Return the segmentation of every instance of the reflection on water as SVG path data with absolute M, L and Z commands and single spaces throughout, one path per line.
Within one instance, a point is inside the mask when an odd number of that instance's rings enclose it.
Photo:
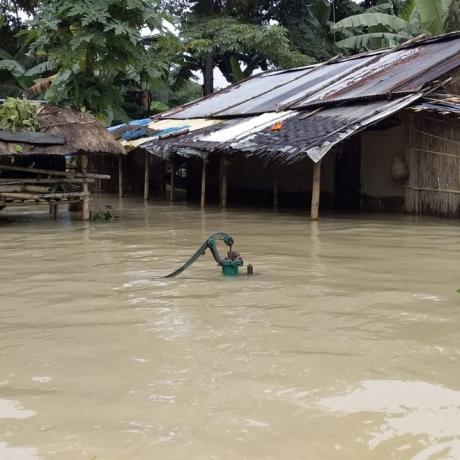
M 15 401 L 0 399 L 0 419 L 11 419 L 9 418 L 18 419 L 25 419 L 33 416 L 35 413 L 34 411 L 26 410 L 20 407 L 19 402 Z
M 243 209 L 201 211 L 195 207 L 125 199 L 111 202 L 119 218 L 110 223 L 89 224 L 72 221 L 64 212 L 57 223 L 51 223 L 44 212 L 0 214 L 0 278 L 0 459 L 221 459 L 423 459 L 460 458 L 460 345 L 458 334 L 460 323 L 458 261 L 460 246 L 457 221 L 388 217 L 327 217 L 311 225 L 304 216 Z M 255 266 L 256 276 L 224 279 L 208 254 L 179 278 L 164 280 L 154 279 L 183 263 L 207 236 L 218 229 L 226 231 L 236 238 L 236 249 Z
M 0 399 L 0 419 L 26 419 L 35 415 L 36 412 L 30 410 L 26 410 L 21 407 L 18 401 Z M 33 460 L 38 458 L 38 453 L 36 448 L 27 448 L 9 447 L 6 443 L 0 442 L 0 458 L 3 460 Z M 2 382 L 3 385 L 8 382 Z
M 430 458 L 428 454 L 443 452 L 453 458 L 460 458 L 460 391 L 454 391 L 445 387 L 420 381 L 371 380 L 362 382 L 357 389 L 352 390 L 344 395 L 321 399 L 318 404 L 333 412 L 338 412 L 344 415 L 371 412 L 384 414 L 384 423 L 375 431 L 369 432 L 370 438 L 368 442 L 369 447 L 373 449 L 380 444 L 391 439 L 408 435 L 415 437 L 424 437 L 429 447 L 426 451 L 419 454 L 416 458 Z

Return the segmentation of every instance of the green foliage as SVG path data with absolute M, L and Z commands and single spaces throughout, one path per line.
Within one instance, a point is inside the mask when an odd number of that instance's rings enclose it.
M 157 85 L 152 91 L 153 102 L 151 102 L 150 109 L 152 113 L 160 113 L 172 107 L 178 106 L 199 98 L 202 96 L 202 86 L 189 79 L 182 82 L 178 82 L 179 75 L 172 74 L 170 84 Z
M 345 50 L 358 51 L 364 51 L 396 46 L 411 37 L 401 34 L 378 32 L 373 33 L 369 33 L 353 36 L 349 38 L 338 41 L 337 46 Z
M 396 31 L 402 31 L 408 29 L 408 22 L 396 16 L 378 12 L 367 12 L 346 18 L 331 26 L 331 30 L 339 32 L 343 30 L 362 27 L 368 29 L 377 27 L 390 29 Z
M 41 5 L 33 22 L 29 39 L 36 54 L 47 58 L 58 66 L 60 72 L 44 97 L 52 103 L 74 107 L 91 112 L 109 124 L 114 117 L 119 119 L 123 117 L 123 99 L 122 80 L 133 79 L 147 84 L 153 79 L 157 78 L 166 65 L 142 44 L 141 29 L 147 27 L 152 30 L 161 31 L 162 15 L 158 13 L 155 2 L 148 0 L 81 0 L 77 2 L 69 0 L 48 0 Z
M 351 16 L 343 19 L 331 27 L 332 31 L 339 35 L 338 47 L 353 51 L 376 49 L 389 46 L 394 46 L 422 33 L 430 35 L 437 35 L 447 32 L 458 30 L 460 26 L 460 0 L 406 0 L 405 2 L 392 0 L 392 2 L 379 3 L 366 10 L 366 13 Z
M 322 0 L 281 0 L 273 5 L 273 19 L 277 20 L 288 32 L 288 37 L 293 47 L 303 54 L 311 57 L 318 61 L 326 60 L 337 52 L 330 34 L 329 33 L 328 21 L 332 10 L 330 1 Z
M 423 26 L 430 34 L 435 35 L 443 33 L 444 29 L 444 23 L 446 18 L 446 14 L 452 1 L 453 0 L 415 0 L 412 5 L 416 10 Z
M 217 0 L 0 0 L 0 93 L 0 97 L 21 95 L 32 86 L 40 91 L 48 85 L 34 85 L 38 77 L 52 77 L 40 82 L 50 85 L 44 97 L 51 103 L 75 107 L 84 111 L 90 111 L 107 124 L 113 119 L 123 121 L 127 115 L 146 116 L 201 96 L 201 87 L 193 81 L 193 73 L 200 69 L 212 88 L 212 69 L 218 67 L 230 83 L 249 77 L 256 69 L 285 68 L 325 60 L 338 53 L 338 49 L 354 52 L 396 45 L 424 31 L 433 34 L 460 29 L 460 0 L 333 0 Z M 175 15 L 180 27 L 179 38 L 162 30 L 166 11 Z M 28 31 L 24 30 L 19 9 L 35 15 Z M 153 31 L 147 45 L 140 33 L 145 27 Z M 33 56 L 22 46 L 25 39 L 33 52 Z
M 362 13 L 364 11 L 362 6 L 358 4 L 351 0 L 336 0 L 334 4 L 335 10 L 331 16 L 331 20 L 338 21 L 346 17 Z
M 326 26 L 328 22 L 331 12 L 331 5 L 328 0 L 314 0 L 310 2 L 310 9 L 313 16 L 322 26 Z
M 0 97 L 4 98 L 11 96 L 16 97 L 21 95 L 34 84 L 35 80 L 44 74 L 50 73 L 53 69 L 52 63 L 48 62 L 40 62 L 28 54 L 23 47 L 13 56 L 7 50 L 0 48 Z
M 33 12 L 38 0 L 0 0 L 0 46 L 11 54 L 14 55 L 20 50 L 21 46 L 20 40 L 16 33 L 22 30 L 24 26 L 22 20 L 22 16 L 19 12 L 24 12 L 30 14 Z
M 168 104 L 173 107 L 179 105 L 181 105 L 196 99 L 200 98 L 202 95 L 202 89 L 200 85 L 191 80 L 187 80 L 187 81 L 171 92 L 168 99 Z
M 291 49 L 286 28 L 276 25 L 268 25 L 262 26 L 240 22 L 236 19 L 229 16 L 220 15 L 207 18 L 199 18 L 184 25 L 183 32 L 189 52 L 196 58 L 202 59 L 211 54 L 229 81 L 234 82 L 250 76 L 255 69 L 259 67 L 266 68 L 271 65 L 284 68 L 309 63 L 313 60 Z
M 21 63 L 13 59 L 4 59 L 0 61 L 0 72 L 4 72 L 10 74 L 11 77 L 17 82 L 18 86 L 24 90 L 28 88 L 33 84 L 34 80 L 30 76 L 26 75 L 26 70 Z
M 443 27 L 443 31 L 447 33 L 456 31 L 460 29 L 460 0 L 452 0 L 447 10 L 445 15 Z
M 111 213 L 109 209 L 105 209 L 107 210 L 96 212 L 91 214 L 91 219 L 92 221 L 101 222 L 105 222 L 112 221 L 114 218 L 113 214 Z
M 39 127 L 37 111 L 37 106 L 25 100 L 12 98 L 7 98 L 4 103 L 0 107 L 0 129 L 8 129 L 14 131 L 18 130 L 31 131 L 37 131 Z
M 409 0 L 405 1 L 397 0 L 381 1 L 370 6 L 362 13 L 344 18 L 331 26 L 331 30 L 337 39 L 336 44 L 339 48 L 352 52 L 364 51 L 396 46 L 422 33 L 423 29 L 418 16 L 413 7 L 418 0 Z M 400 13 L 399 17 L 396 13 Z
M 416 23 L 412 23 L 392 14 L 371 11 L 345 18 L 330 27 L 337 35 L 341 39 L 335 43 L 339 48 L 355 51 L 369 50 L 398 45 L 421 32 L 419 25 Z M 384 10 L 392 5 L 387 4 L 379 5 Z
M 170 107 L 169 105 L 162 101 L 156 100 L 151 102 L 150 107 L 151 112 L 155 114 L 163 112 L 169 109 Z

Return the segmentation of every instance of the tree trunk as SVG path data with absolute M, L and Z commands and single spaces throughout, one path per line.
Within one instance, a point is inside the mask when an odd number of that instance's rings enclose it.
M 213 53 L 209 53 L 203 60 L 203 70 L 202 68 L 203 76 L 203 93 L 205 96 L 214 93 L 214 62 Z

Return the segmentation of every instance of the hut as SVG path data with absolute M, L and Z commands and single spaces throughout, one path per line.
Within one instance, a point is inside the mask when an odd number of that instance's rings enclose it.
M 0 208 L 29 204 L 50 206 L 50 211 L 56 216 L 59 205 L 80 202 L 84 221 L 90 218 L 90 190 L 100 188 L 99 180 L 111 179 L 109 175 L 102 174 L 104 155 L 113 156 L 125 154 L 124 149 L 95 117 L 89 114 L 68 108 L 40 104 L 37 109 L 37 115 L 39 128 L 36 132 L 0 130 Z
M 453 33 L 435 38 L 418 37 L 394 48 L 344 58 L 339 56 L 323 63 L 295 69 L 262 73 L 209 96 L 172 110 L 146 122 L 147 135 L 124 141 L 136 151 L 145 152 L 145 198 L 148 199 L 151 156 L 175 164 L 185 162 L 188 166 L 190 190 L 200 190 L 201 205 L 205 206 L 207 193 L 218 188 L 221 205 L 225 207 L 230 196 L 272 196 L 274 205 L 291 203 L 297 195 L 308 201 L 311 219 L 318 219 L 320 200 L 324 207 L 336 210 L 363 210 L 449 216 L 460 216 L 460 145 L 458 119 L 460 112 L 460 33 Z M 171 166 L 171 189 L 173 194 L 176 166 Z

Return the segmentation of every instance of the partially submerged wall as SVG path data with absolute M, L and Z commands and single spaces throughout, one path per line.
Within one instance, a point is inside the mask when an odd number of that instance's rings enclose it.
M 409 168 L 409 177 L 405 191 L 405 211 L 412 214 L 424 214 L 459 217 L 460 213 L 460 121 L 452 116 L 446 116 L 424 113 L 409 113 L 408 118 L 408 139 L 407 160 Z
M 401 212 L 404 207 L 404 188 L 402 183 L 397 181 L 392 178 L 392 166 L 395 157 L 404 157 L 406 148 L 405 124 L 402 119 L 397 119 L 398 125 L 384 129 L 375 129 L 364 131 L 361 135 L 361 179 L 362 209 L 367 210 L 381 212 Z

